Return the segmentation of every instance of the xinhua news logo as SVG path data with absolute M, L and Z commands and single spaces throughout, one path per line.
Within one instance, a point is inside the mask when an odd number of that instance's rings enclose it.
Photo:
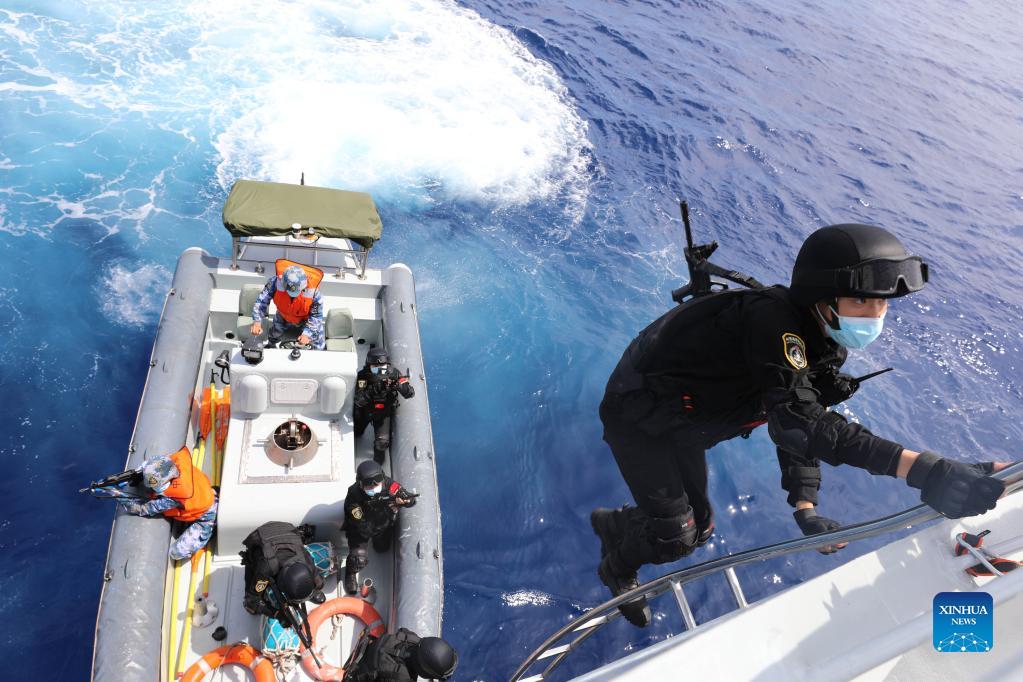
M 944 653 L 980 653 L 989 651 L 994 647 L 993 632 L 993 601 L 990 594 L 983 592 L 942 592 L 935 596 L 933 602 L 933 645 L 936 651 Z

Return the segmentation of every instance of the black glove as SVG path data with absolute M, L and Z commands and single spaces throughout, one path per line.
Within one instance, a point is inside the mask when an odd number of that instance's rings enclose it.
M 800 529 L 806 536 L 810 536 L 835 530 L 841 527 L 840 523 L 831 519 L 817 515 L 816 509 L 810 508 L 796 510 L 793 515 Z M 837 545 L 830 545 L 818 549 L 819 553 L 826 554 L 833 553 L 845 546 L 844 543 L 841 547 Z
M 411 399 L 415 394 L 414 388 L 409 381 L 408 377 L 403 376 L 398 379 L 397 389 L 404 399 Z
M 846 401 L 859 389 L 859 383 L 852 376 L 841 372 L 825 375 L 819 385 L 813 385 L 819 392 L 819 402 L 825 406 L 832 406 Z
M 412 496 L 410 492 L 403 487 L 398 490 L 395 496 L 403 502 L 402 506 L 409 507 L 416 505 L 416 497 Z
M 993 471 L 993 463 L 985 463 L 969 465 L 941 457 L 931 452 L 921 452 L 907 474 L 907 485 L 921 490 L 921 500 L 946 517 L 953 519 L 982 514 L 994 508 L 998 498 L 1004 491 L 1004 483 L 985 474 Z

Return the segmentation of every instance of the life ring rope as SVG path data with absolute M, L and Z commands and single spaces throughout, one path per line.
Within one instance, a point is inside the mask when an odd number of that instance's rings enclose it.
M 276 682 L 276 677 L 273 666 L 270 660 L 263 656 L 259 650 L 243 642 L 238 642 L 231 645 L 223 646 L 207 653 L 190 667 L 180 678 L 181 682 L 200 682 L 210 673 L 226 665 L 233 664 L 246 667 L 252 672 L 256 682 Z
M 337 615 L 349 615 L 362 622 L 371 635 L 378 637 L 382 636 L 386 630 L 382 617 L 371 604 L 360 598 L 348 597 L 338 597 L 322 604 L 309 613 L 308 619 L 314 646 L 317 631 L 328 620 Z M 302 646 L 301 665 L 308 676 L 321 682 L 342 682 L 345 672 L 343 668 L 324 663 L 318 669 L 309 650 Z M 319 658 L 323 647 L 315 652 Z

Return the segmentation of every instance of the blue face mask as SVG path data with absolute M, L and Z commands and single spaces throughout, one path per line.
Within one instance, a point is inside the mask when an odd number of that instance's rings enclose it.
M 884 314 L 879 318 L 867 317 L 853 317 L 837 315 L 835 309 L 831 308 L 832 312 L 837 318 L 841 329 L 835 330 L 829 325 L 825 325 L 826 332 L 835 342 L 849 349 L 862 349 L 877 339 L 883 329 Z
M 372 497 L 382 492 L 382 483 L 381 483 L 371 488 L 363 488 L 366 495 Z

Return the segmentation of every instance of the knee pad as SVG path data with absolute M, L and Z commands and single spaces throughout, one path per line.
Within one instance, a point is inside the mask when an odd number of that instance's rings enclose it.
M 346 570 L 353 572 L 357 572 L 362 570 L 369 564 L 367 547 L 360 547 L 350 550 L 346 564 Z
M 390 436 L 386 434 L 382 434 L 375 437 L 374 446 L 375 450 L 384 451 L 388 449 L 390 442 Z
M 680 559 L 691 553 L 695 548 L 698 532 L 691 508 L 683 515 L 667 517 L 648 517 L 647 524 L 655 554 L 654 563 L 666 563 Z

